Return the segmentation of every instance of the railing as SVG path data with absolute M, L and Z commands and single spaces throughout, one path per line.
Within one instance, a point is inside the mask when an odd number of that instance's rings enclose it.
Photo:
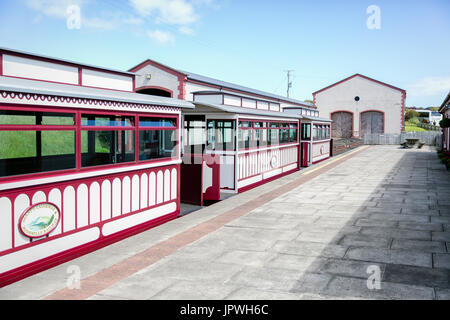
M 402 143 L 407 139 L 419 139 L 419 141 L 427 145 L 440 146 L 442 138 L 442 133 L 438 131 L 426 131 L 424 132 L 404 132 L 400 134 L 382 134 L 384 133 L 365 134 L 363 137 L 363 143 L 367 145 L 398 145 Z
M 243 153 L 238 156 L 239 158 L 238 179 L 241 180 L 261 174 L 278 168 L 282 168 L 293 163 L 297 163 L 298 159 L 298 144 L 293 146 L 276 148 L 273 149 L 248 151 L 248 153 Z
M 421 128 L 423 128 L 427 130 L 436 131 L 440 131 L 441 129 L 441 127 L 439 126 L 437 126 L 425 123 L 420 122 L 416 124 L 418 125 L 417 126 Z

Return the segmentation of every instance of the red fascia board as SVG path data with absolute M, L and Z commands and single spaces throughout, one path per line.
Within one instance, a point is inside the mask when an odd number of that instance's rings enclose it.
M 128 72 L 130 72 L 134 73 L 143 68 L 149 65 L 156 67 L 166 72 L 174 75 L 179 77 L 182 76 L 186 76 L 186 74 L 184 74 L 176 70 L 171 68 L 152 60 L 148 59 L 146 60 L 134 67 L 129 70 Z
M 313 93 L 313 96 L 317 95 L 316 94 L 326 90 L 330 89 L 330 88 L 340 84 L 353 78 L 358 76 L 367 80 L 383 85 L 395 90 L 397 90 L 403 93 L 407 93 L 406 92 L 405 90 L 388 84 L 374 79 L 368 77 L 360 74 L 355 74 L 351 76 L 335 83 L 317 91 Z

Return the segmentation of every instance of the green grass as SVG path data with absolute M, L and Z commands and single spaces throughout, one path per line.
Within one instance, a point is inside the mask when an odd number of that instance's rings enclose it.
M 413 124 L 412 125 L 407 123 L 405 123 L 405 131 L 408 132 L 416 132 L 429 131 L 425 129 L 417 126 Z
M 405 131 L 408 132 L 418 132 L 429 131 L 419 126 L 418 127 L 419 119 L 415 117 L 406 121 L 405 122 Z

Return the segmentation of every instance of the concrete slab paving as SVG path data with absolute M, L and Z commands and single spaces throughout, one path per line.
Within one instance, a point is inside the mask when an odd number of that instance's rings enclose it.
M 61 299 L 65 298 L 101 300 L 128 299 L 196 299 L 289 300 L 310 299 L 450 299 L 450 240 L 449 223 L 450 174 L 441 166 L 433 148 L 401 149 L 396 146 L 370 146 L 357 149 L 351 153 L 345 154 L 191 213 L 180 218 L 59 266 L 0 289 L 0 299 Z M 80 267 L 82 274 L 81 289 L 68 291 L 67 281 L 71 274 L 66 271 L 73 265 Z M 369 286 L 379 280 L 380 288 Z

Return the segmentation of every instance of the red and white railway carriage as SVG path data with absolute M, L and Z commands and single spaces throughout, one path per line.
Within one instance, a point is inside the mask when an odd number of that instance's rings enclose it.
M 143 230 L 177 217 L 180 210 L 180 118 L 182 108 L 194 108 L 190 102 L 134 93 L 135 74 L 105 69 L 0 48 L 0 287 L 12 282 Z
M 330 134 L 331 124 L 331 120 L 310 115 L 304 115 L 304 110 L 302 110 L 297 107 L 286 107 L 282 110 L 289 114 L 295 114 L 302 115 L 302 120 L 300 132 L 301 152 L 301 167 L 308 167 L 309 165 L 314 164 L 327 159 L 330 157 L 332 147 Z M 317 111 L 316 115 L 318 115 Z
M 184 132 L 183 139 L 184 163 L 182 169 L 182 200 L 189 202 L 200 204 L 205 200 L 220 200 L 221 194 L 241 192 L 253 187 L 298 170 L 300 162 L 299 153 L 299 138 L 300 116 L 280 112 L 227 105 L 222 92 L 209 92 L 194 92 L 194 99 L 195 109 L 183 111 Z M 186 188 L 192 190 L 194 180 L 198 192 L 194 194 L 185 192 Z M 254 100 L 255 106 L 259 103 L 270 103 L 263 100 Z M 252 98 L 246 97 L 249 102 Z

